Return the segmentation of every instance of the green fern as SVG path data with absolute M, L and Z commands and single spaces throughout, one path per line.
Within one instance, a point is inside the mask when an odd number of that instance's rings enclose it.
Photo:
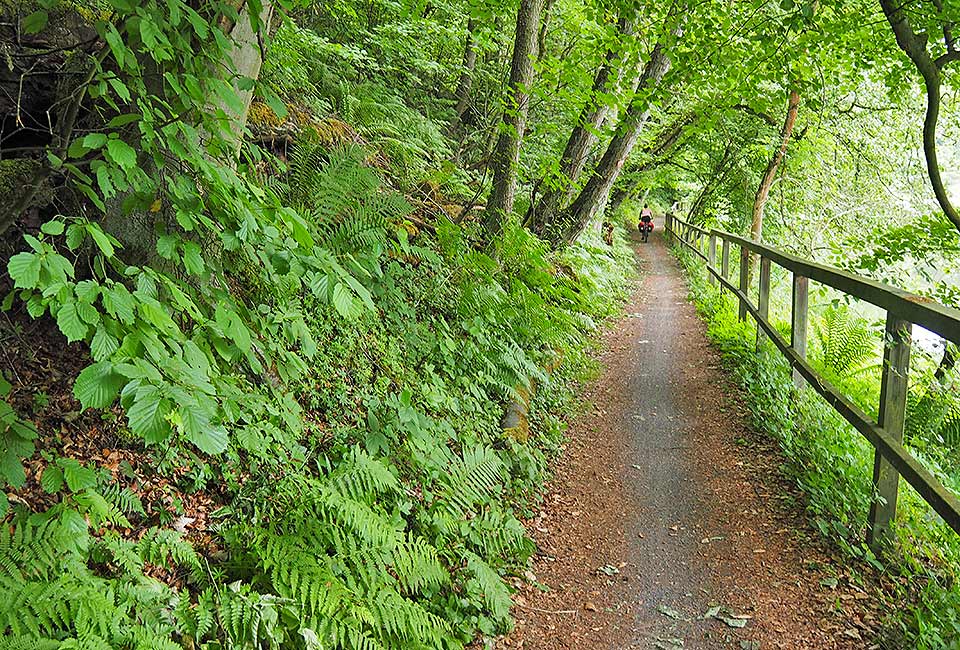
M 846 307 L 836 306 L 827 309 L 822 318 L 816 324 L 815 329 L 820 346 L 820 358 L 826 370 L 836 377 L 848 377 L 877 364 L 877 335 L 867 321 L 850 313 Z
M 61 640 L 45 639 L 37 636 L 29 635 L 13 635 L 11 636 L 0 636 L 0 650 L 56 650 L 61 647 Z
M 467 585 L 468 591 L 472 590 L 479 593 L 490 612 L 494 621 L 501 629 L 505 629 L 509 624 L 510 609 L 512 602 L 510 591 L 500 576 L 485 562 L 478 556 L 468 553 L 466 557 L 467 571 L 473 576 Z
M 391 555 L 390 563 L 406 593 L 412 595 L 425 593 L 437 590 L 450 582 L 449 570 L 439 560 L 437 549 L 422 539 L 408 536 L 404 543 L 396 545 Z
M 908 395 L 905 437 L 914 444 L 921 442 L 955 452 L 960 449 L 960 396 L 951 383 L 943 384 L 931 377 L 924 381 L 914 382 Z
M 492 449 L 480 446 L 464 450 L 462 458 L 454 462 L 441 480 L 444 486 L 442 500 L 443 507 L 453 509 L 461 515 L 473 511 L 476 506 L 487 502 L 501 492 L 503 484 L 503 463 Z

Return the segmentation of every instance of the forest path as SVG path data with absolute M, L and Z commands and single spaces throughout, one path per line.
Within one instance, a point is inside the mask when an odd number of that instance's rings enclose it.
M 867 594 L 848 582 L 844 568 L 820 546 L 806 524 L 796 489 L 781 477 L 777 449 L 748 428 L 737 390 L 722 372 L 720 356 L 708 344 L 679 269 L 668 250 L 660 223 L 649 243 L 634 245 L 643 273 L 623 317 L 603 333 L 602 375 L 586 389 L 592 408 L 571 423 L 569 439 L 555 469 L 541 512 L 526 524 L 538 547 L 531 576 L 537 584 L 521 584 L 515 599 L 516 630 L 498 643 L 501 648 L 618 650 L 625 648 L 731 648 L 752 650 L 762 648 L 865 648 L 875 620 L 866 609 Z

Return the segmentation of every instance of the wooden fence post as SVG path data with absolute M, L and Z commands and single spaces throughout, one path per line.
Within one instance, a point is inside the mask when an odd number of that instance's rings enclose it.
M 739 319 L 744 322 L 748 312 L 747 305 L 749 274 L 749 258 L 750 252 L 746 247 L 741 245 L 740 264 L 740 289 L 743 295 L 740 299 L 739 306 Z
M 912 330 L 912 323 L 888 312 L 886 322 L 884 355 L 881 382 L 879 424 L 897 443 L 902 441 L 905 423 Z M 895 519 L 898 493 L 899 474 L 895 468 L 887 462 L 877 449 L 875 453 L 873 483 L 876 494 L 869 513 L 867 543 L 876 553 L 890 536 L 890 523 Z
M 728 240 L 724 239 L 722 242 L 721 273 L 724 278 L 729 279 L 730 244 Z
M 758 309 L 763 320 L 768 320 L 769 314 L 770 285 L 771 267 L 771 259 L 761 256 L 760 261 L 759 293 L 758 300 Z M 763 338 L 764 332 L 759 322 L 757 326 L 756 348 L 759 352 Z
M 708 257 L 708 265 L 715 268 L 716 264 L 716 252 L 717 238 L 716 234 L 711 233 L 709 239 L 707 255 Z M 708 268 L 707 278 L 710 284 L 715 286 L 718 282 Z
M 809 281 L 807 277 L 794 273 L 793 280 L 791 328 L 791 346 L 801 358 L 806 358 L 808 310 L 809 300 Z M 804 377 L 794 368 L 793 373 L 793 383 L 798 388 L 803 387 Z

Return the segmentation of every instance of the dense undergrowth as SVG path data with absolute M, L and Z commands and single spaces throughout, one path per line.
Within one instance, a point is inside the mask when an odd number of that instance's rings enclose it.
M 20 341 L 21 370 L 2 382 L 0 484 L 0 649 L 297 649 L 454 648 L 510 628 L 510 592 L 503 578 L 524 568 L 533 548 L 518 518 L 536 498 L 551 453 L 557 448 L 591 334 L 617 307 L 633 262 L 625 242 L 588 234 L 576 245 L 556 253 L 517 224 L 508 224 L 494 243 L 485 240 L 475 219 L 455 224 L 439 200 L 456 197 L 458 173 L 439 125 L 380 84 L 340 80 L 327 88 L 321 39 L 286 23 L 266 64 L 260 101 L 250 113 L 254 126 L 284 129 L 282 151 L 249 137 L 235 166 L 216 160 L 237 145 L 229 117 L 236 90 L 215 74 L 232 47 L 225 38 L 191 46 L 236 16 L 233 6 L 215 4 L 202 16 L 180 2 L 161 6 L 118 3 L 102 27 L 106 44 L 90 78 L 108 126 L 78 137 L 54 161 L 86 198 L 36 228 L 25 228 L 25 247 L 8 261 L 6 342 Z M 527 392 L 533 380 L 538 384 L 531 431 L 504 433 L 499 423 L 506 402 Z M 144 84 L 143 66 L 173 71 Z M 138 110 L 123 113 L 132 95 Z
M 146 452 L 130 476 L 56 453 L 56 442 L 41 434 L 31 478 L 11 476 L 13 486 L 47 492 L 57 503 L 36 513 L 17 498 L 0 537 L 0 624 L 3 648 L 266 648 L 458 648 L 478 631 L 491 635 L 509 628 L 510 596 L 502 577 L 521 568 L 533 548 L 517 518 L 543 481 L 547 458 L 563 438 L 559 417 L 592 329 L 616 308 L 629 260 L 624 244 L 585 243 L 556 257 L 520 227 L 509 229 L 495 259 L 473 248 L 456 225 L 441 222 L 433 236 L 403 220 L 409 208 L 401 197 L 387 192 L 351 151 L 326 153 L 310 180 L 312 208 L 323 214 L 327 200 L 379 209 L 382 218 L 364 230 L 309 233 L 330 247 L 311 250 L 369 270 L 352 290 L 364 299 L 342 304 L 335 284 L 330 304 L 313 295 L 328 288 L 291 258 L 268 285 L 246 278 L 232 309 L 183 296 L 163 273 L 161 263 L 125 271 L 128 281 L 94 273 L 81 279 L 64 250 L 43 236 L 10 267 L 23 299 L 36 317 L 49 308 L 67 339 L 86 341 L 96 362 L 81 373 L 74 391 L 83 406 L 109 411 L 118 396 L 127 416 L 117 424 L 116 445 Z M 215 493 L 218 507 L 197 531 L 193 511 L 148 516 L 132 477 L 148 471 L 152 461 L 186 502 L 197 490 Z M 532 379 L 540 380 L 539 410 L 530 440 L 515 441 L 498 427 L 504 403 Z M 261 354 L 286 333 L 285 366 Z M 344 259 L 350 238 L 362 239 L 367 258 Z M 281 254 L 251 240 L 243 253 L 256 257 Z M 566 360 L 550 378 L 542 367 L 558 353 Z M 258 332 L 236 313 L 264 317 Z M 177 514 L 191 518 L 176 531 L 169 520 Z M 99 269 L 123 255 L 119 248 Z M 56 278 L 59 292 L 46 290 Z M 62 230 L 56 221 L 45 232 Z
M 956 570 L 960 563 L 960 541 L 953 532 L 910 487 L 901 483 L 895 545 L 879 559 L 865 543 L 867 515 L 872 497 L 873 447 L 812 389 L 795 389 L 789 364 L 768 340 L 756 350 L 756 328 L 751 320 L 739 321 L 736 300 L 708 283 L 702 263 L 686 251 L 676 251 L 687 272 L 694 301 L 707 324 L 708 338 L 721 351 L 728 368 L 744 392 L 754 426 L 777 440 L 788 462 L 784 467 L 806 496 L 806 506 L 814 527 L 846 556 L 854 559 L 854 574 L 877 570 L 883 578 L 889 615 L 879 640 L 883 648 L 939 649 L 960 647 L 960 586 Z M 833 305 L 818 317 L 810 362 L 849 396 L 877 396 L 877 376 L 857 371 L 875 355 L 875 346 L 867 343 L 866 324 Z M 912 450 L 943 483 L 955 491 L 960 487 L 960 469 L 947 445 L 936 446 L 913 434 L 911 430 L 939 431 L 946 437 L 955 425 L 953 417 L 934 416 L 916 405 L 930 389 L 930 377 L 923 372 L 912 380 L 907 430 Z M 773 323 L 782 331 L 789 332 L 789 323 Z

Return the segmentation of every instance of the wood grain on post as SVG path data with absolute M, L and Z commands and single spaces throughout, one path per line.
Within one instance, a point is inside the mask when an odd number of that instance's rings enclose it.
M 749 259 L 750 251 L 745 247 L 741 246 L 740 263 L 740 285 L 741 294 L 739 306 L 739 320 L 744 321 L 748 313 L 746 297 L 749 291 Z
M 801 358 L 806 358 L 807 340 L 807 331 L 809 296 L 809 280 L 805 276 L 794 274 L 793 279 L 791 326 L 791 346 Z M 795 368 L 793 374 L 793 383 L 798 388 L 803 387 L 804 383 L 803 375 Z
M 723 239 L 722 244 L 721 274 L 725 278 L 729 278 L 730 245 L 730 243 L 727 239 Z
M 707 255 L 708 259 L 708 264 L 711 268 L 716 266 L 716 258 L 717 236 L 711 232 L 709 239 Z M 717 280 L 709 271 L 707 275 L 710 285 L 717 285 Z
M 770 284 L 771 268 L 771 259 L 761 256 L 760 263 L 759 291 L 758 302 L 758 308 L 763 320 L 768 321 L 769 317 Z M 756 346 L 759 352 L 763 337 L 763 330 L 759 325 L 757 329 Z
M 885 332 L 885 343 L 880 393 L 879 425 L 896 443 L 901 443 L 905 426 L 912 328 L 912 323 L 888 311 Z M 867 543 L 876 552 L 890 536 L 890 525 L 896 515 L 899 480 L 899 473 L 877 449 L 875 453 L 873 483 L 876 494 L 869 513 Z

